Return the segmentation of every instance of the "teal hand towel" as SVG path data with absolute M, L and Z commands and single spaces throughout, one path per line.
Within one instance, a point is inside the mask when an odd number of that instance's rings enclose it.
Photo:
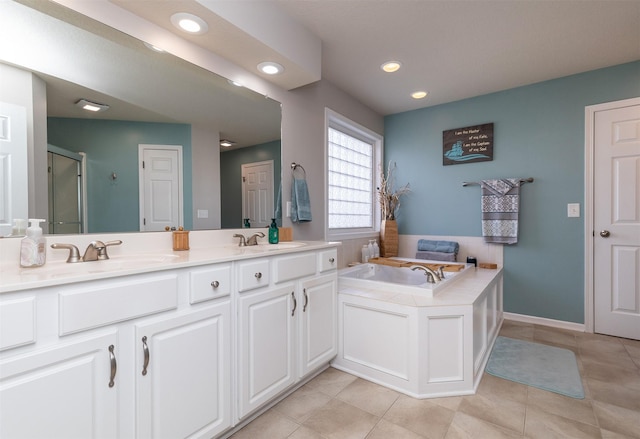
M 311 213 L 310 200 L 307 183 L 305 179 L 298 179 L 294 178 L 292 183 L 291 204 L 291 218 L 292 222 L 300 223 L 301 222 L 310 222 L 312 219 Z

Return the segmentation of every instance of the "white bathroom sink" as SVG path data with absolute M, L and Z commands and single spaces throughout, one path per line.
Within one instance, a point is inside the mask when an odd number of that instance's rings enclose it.
M 283 250 L 287 249 L 298 248 L 306 245 L 306 243 L 300 242 L 281 242 L 277 244 L 261 243 L 255 246 L 248 246 L 244 247 L 246 250 L 251 251 L 259 252 L 270 251 Z

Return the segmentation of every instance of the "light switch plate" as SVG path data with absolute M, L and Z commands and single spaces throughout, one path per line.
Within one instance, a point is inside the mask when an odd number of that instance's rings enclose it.
M 568 204 L 567 205 L 567 216 L 570 217 L 580 217 L 580 204 L 578 203 L 570 203 Z
M 289 201 L 286 202 L 286 207 L 285 216 L 287 217 L 291 217 L 291 202 Z
M 198 209 L 197 212 L 197 218 L 208 218 L 209 216 L 209 211 L 205 209 Z

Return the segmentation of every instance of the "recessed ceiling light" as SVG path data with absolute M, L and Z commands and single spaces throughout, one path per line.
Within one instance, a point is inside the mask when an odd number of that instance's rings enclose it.
M 233 146 L 236 142 L 231 141 L 226 139 L 222 139 L 221 141 L 220 139 L 220 146 L 227 148 Z
M 243 87 L 243 84 L 239 82 L 229 79 L 226 81 L 231 85 L 238 87 Z
M 159 47 L 153 45 L 147 42 L 143 42 L 144 45 L 149 49 L 155 52 L 162 53 L 166 52 L 165 51 Z
M 426 97 L 428 93 L 425 91 L 416 91 L 411 94 L 411 97 L 415 99 L 422 99 Z
M 266 74 L 270 75 L 274 75 L 282 73 L 284 71 L 284 67 L 281 65 L 275 62 L 263 62 L 257 65 L 258 70 Z
M 110 108 L 109 105 L 105 104 L 98 103 L 86 100 L 87 99 L 81 99 L 76 102 L 76 105 L 85 110 L 93 112 L 99 112 L 108 110 Z
M 171 15 L 171 20 L 172 24 L 178 28 L 188 33 L 198 35 L 203 34 L 208 31 L 208 26 L 206 22 L 198 16 L 189 13 L 182 12 Z
M 401 68 L 401 63 L 398 61 L 389 61 L 382 64 L 381 67 L 382 70 L 388 73 L 392 73 L 397 71 Z

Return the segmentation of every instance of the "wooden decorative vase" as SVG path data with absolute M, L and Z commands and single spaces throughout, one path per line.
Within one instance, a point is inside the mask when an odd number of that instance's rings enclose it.
M 391 257 L 398 256 L 398 232 L 396 220 L 382 220 L 380 231 L 380 253 L 382 257 Z

